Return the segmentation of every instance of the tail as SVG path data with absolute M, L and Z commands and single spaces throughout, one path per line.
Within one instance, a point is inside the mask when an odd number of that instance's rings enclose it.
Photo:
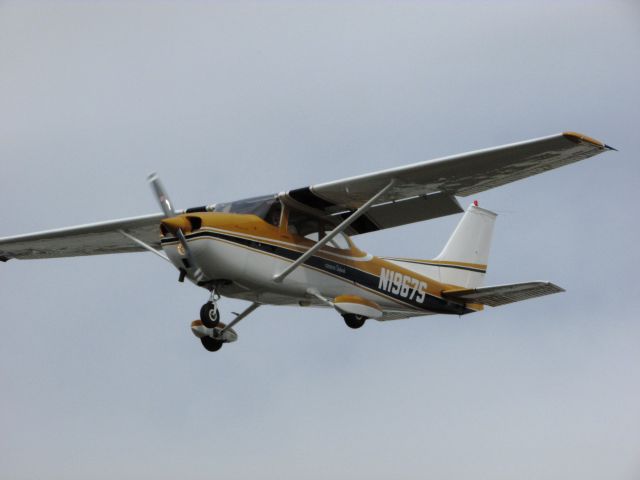
M 440 263 L 439 272 L 440 281 L 447 284 L 456 285 L 466 288 L 476 288 L 482 286 L 486 272 L 494 224 L 497 214 L 488 210 L 481 208 L 475 202 L 470 205 L 440 254 L 436 257 L 435 262 Z
M 382 257 L 386 260 L 446 284 L 465 289 L 477 288 L 482 286 L 486 272 L 494 224 L 497 214 L 488 210 L 480 208 L 475 201 L 466 211 L 441 253 L 434 260 L 422 260 L 402 258 Z

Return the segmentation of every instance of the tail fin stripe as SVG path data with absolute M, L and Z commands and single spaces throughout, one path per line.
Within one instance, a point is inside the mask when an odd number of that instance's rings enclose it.
M 481 273 L 486 273 L 486 267 L 484 268 L 472 267 L 464 265 L 455 264 L 440 262 L 436 262 L 421 260 L 416 260 L 403 258 L 383 257 L 386 260 L 395 261 L 399 261 L 407 263 L 411 263 L 420 265 L 424 265 L 438 267 L 451 268 L 469 271 Z
M 469 271 L 481 273 L 486 273 L 486 269 L 482 269 L 463 266 L 457 265 L 452 265 L 437 263 L 428 263 L 426 262 L 422 264 L 433 266 L 434 266 L 442 268 L 450 268 Z

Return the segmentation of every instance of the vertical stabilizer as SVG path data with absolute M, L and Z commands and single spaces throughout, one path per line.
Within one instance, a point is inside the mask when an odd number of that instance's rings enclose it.
M 443 264 L 440 268 L 440 281 L 466 288 L 474 288 L 482 286 L 487 266 L 494 224 L 497 214 L 488 210 L 478 207 L 475 201 L 467 210 L 442 251 L 435 260 Z

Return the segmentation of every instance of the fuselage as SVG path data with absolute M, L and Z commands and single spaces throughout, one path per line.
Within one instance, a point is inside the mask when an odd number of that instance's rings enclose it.
M 441 283 L 434 279 L 385 259 L 373 256 L 358 249 L 347 236 L 341 248 L 326 245 L 279 284 L 272 279 L 316 243 L 294 233 L 282 226 L 275 226 L 254 215 L 212 212 L 187 215 L 191 223 L 181 222 L 193 259 L 202 272 L 199 282 L 187 271 L 187 277 L 204 287 L 214 285 L 221 295 L 265 304 L 313 306 L 322 306 L 321 302 L 308 293 L 312 288 L 326 298 L 333 298 L 343 295 L 354 295 L 379 305 L 388 318 L 393 318 L 393 312 L 406 315 L 425 315 L 437 313 L 464 314 L 480 309 L 442 298 L 441 291 L 456 287 Z M 166 230 L 162 240 L 162 247 L 176 267 L 185 270 L 185 266 L 194 267 L 185 262 L 184 252 L 176 237 Z M 186 225 L 197 227 L 184 229 Z

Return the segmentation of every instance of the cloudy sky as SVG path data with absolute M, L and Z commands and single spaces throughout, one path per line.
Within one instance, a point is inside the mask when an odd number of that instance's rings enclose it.
M 442 156 L 572 130 L 594 136 L 621 150 L 479 195 L 480 205 L 499 212 L 487 284 L 548 279 L 568 289 L 566 293 L 461 317 L 436 316 L 348 329 L 333 311 L 264 307 L 238 326 L 239 341 L 211 355 L 188 330 L 207 292 L 177 281 L 178 273 L 150 254 L 35 261 L 13 261 L 0 265 L 0 476 L 4 479 L 342 478 L 357 479 L 636 479 L 640 477 L 640 316 L 638 308 L 640 145 L 640 7 L 634 2 L 123 2 L 53 2 L 1 1 L 0 6 L 0 236 L 153 212 L 158 209 L 144 178 L 157 169 L 179 208 L 265 194 Z M 355 238 L 360 247 L 374 254 L 429 258 L 437 254 L 459 218 L 452 217 Z M 223 316 L 243 308 L 242 302 L 223 301 Z

